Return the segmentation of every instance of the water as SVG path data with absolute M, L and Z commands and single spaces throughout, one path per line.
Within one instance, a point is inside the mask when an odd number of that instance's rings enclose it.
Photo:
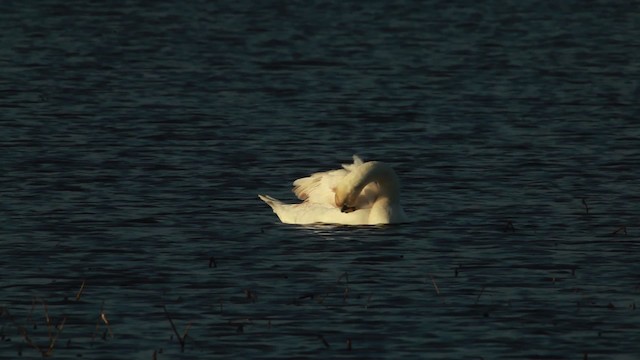
M 53 346 L 53 358 L 130 359 L 255 358 L 338 358 L 633 359 L 640 354 L 638 305 L 640 301 L 639 210 L 639 51 L 640 27 L 637 2 L 566 1 L 556 5 L 529 1 L 476 4 L 446 1 L 308 2 L 122 2 L 116 5 L 52 0 L 30 4 L 6 1 L 0 5 L 0 105 L 1 179 L 0 206 L 0 358 L 40 358 L 39 352 L 17 330 L 22 326 L 32 343 L 46 351 L 57 331 L 52 326 L 65 322 Z M 414 221 L 411 225 L 380 227 L 284 226 L 255 195 L 262 192 L 291 202 L 290 183 L 297 178 L 347 162 L 353 153 L 393 164 L 403 183 L 403 205 Z M 166 312 L 180 335 L 188 334 L 182 350 Z M 51 317 L 50 337 L 44 315 Z

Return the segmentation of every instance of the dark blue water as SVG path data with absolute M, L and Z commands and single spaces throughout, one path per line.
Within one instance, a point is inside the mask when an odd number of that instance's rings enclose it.
M 635 359 L 640 353 L 640 195 L 640 66 L 640 4 L 634 1 L 494 2 L 411 1 L 335 2 L 270 1 L 188 2 L 121 1 L 117 3 L 51 0 L 34 2 L 2 1 L 0 14 L 0 358 L 40 358 L 39 348 L 57 358 L 114 359 L 275 358 Z M 297 178 L 347 162 L 353 153 L 393 164 L 403 182 L 403 204 L 413 224 L 384 227 L 284 226 L 255 195 L 262 192 L 291 202 L 290 183 Z M 165 308 L 179 333 L 187 335 L 182 350 Z

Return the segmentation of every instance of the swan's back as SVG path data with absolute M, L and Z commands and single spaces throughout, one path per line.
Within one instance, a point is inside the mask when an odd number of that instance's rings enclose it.
M 341 169 L 315 173 L 307 177 L 298 179 L 293 182 L 294 187 L 293 192 L 299 199 L 310 203 L 327 205 L 335 207 L 335 189 L 350 172 L 354 171 L 357 167 L 362 166 L 363 162 L 358 156 L 353 155 L 354 164 L 343 164 Z M 363 197 L 359 207 L 364 208 L 375 199 L 375 194 L 377 190 L 377 185 L 372 183 L 362 191 Z

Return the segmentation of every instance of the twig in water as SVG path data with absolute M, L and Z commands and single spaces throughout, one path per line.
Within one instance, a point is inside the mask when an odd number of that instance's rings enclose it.
M 42 303 L 45 315 L 45 319 L 46 321 L 49 339 L 53 338 L 52 337 L 51 326 L 51 322 L 52 322 L 48 314 L 48 308 L 44 300 L 43 299 L 39 299 Z
M 209 264 L 209 268 L 217 268 L 217 264 L 214 257 L 210 257 Z
M 33 321 L 33 312 L 35 308 L 36 304 L 36 299 L 35 296 L 32 300 L 32 306 L 28 316 L 27 319 L 28 320 L 32 323 L 33 327 L 33 329 L 36 329 L 38 327 L 34 319 Z
M 192 325 L 192 322 L 189 322 L 185 328 L 185 329 L 182 336 L 183 342 L 186 341 L 186 338 L 188 334 L 188 332 Z
M 76 295 L 76 300 L 77 302 L 80 298 L 84 290 L 85 284 L 85 280 L 83 280 L 80 288 Z
M 41 354 L 44 356 L 45 352 L 36 344 L 32 341 L 28 334 L 28 333 L 24 327 L 19 325 L 15 320 L 10 314 L 8 309 L 5 308 L 4 311 L 9 319 L 14 325 L 22 336 L 27 344 L 35 349 Z M 34 302 L 35 304 L 35 300 L 34 298 Z M 21 350 L 19 353 L 21 354 Z M 35 327 L 35 322 L 34 325 Z
M 326 340 L 323 335 L 318 335 L 318 338 L 322 341 L 326 348 L 330 348 L 330 345 Z
M 166 308 L 166 306 L 163 306 L 164 311 L 166 316 L 169 321 L 173 331 L 174 331 L 174 333 L 178 339 L 181 345 L 181 347 L 185 347 L 184 346 L 182 339 L 179 334 L 175 325 L 171 317 Z
M 352 340 L 353 339 L 349 338 L 347 340 L 347 351 L 351 351 L 352 349 Z
M 42 301 L 45 312 L 45 318 L 47 322 L 48 329 L 49 343 L 47 349 L 45 350 L 39 346 L 29 337 L 28 333 L 24 327 L 17 324 L 17 323 L 6 308 L 3 308 L 3 312 L 7 314 L 7 316 L 10 320 L 16 327 L 18 331 L 22 336 L 27 344 L 35 349 L 44 357 L 48 357 L 52 354 L 57 340 L 59 335 L 63 328 L 66 321 L 66 317 L 63 317 L 62 321 L 56 326 L 56 330 L 55 334 L 52 333 L 50 325 L 51 325 L 51 320 L 48 315 L 48 311 L 44 300 L 40 300 Z
M 107 331 L 111 338 L 115 337 L 114 336 L 105 312 L 104 310 L 104 306 L 105 302 L 103 301 L 101 306 L 99 315 L 96 324 L 96 328 L 94 333 L 92 337 L 92 341 L 94 340 L 99 328 L 101 320 L 106 326 L 107 330 Z M 106 338 L 106 334 L 107 333 L 103 334 L 103 338 L 104 340 Z
M 163 304 L 163 308 L 166 316 L 169 321 L 172 328 L 181 346 L 181 351 L 185 352 L 184 351 L 185 344 L 187 335 L 190 328 L 192 324 L 191 322 L 188 323 L 184 331 L 182 336 L 178 333 L 177 329 L 166 307 Z
M 624 226 L 622 226 L 613 232 L 612 235 L 616 235 L 617 234 L 621 231 L 626 235 L 627 235 L 627 230 L 626 226 L 622 225 Z
M 106 316 L 106 313 L 102 312 L 100 316 L 100 318 L 105 324 L 109 333 L 110 337 L 113 338 L 113 333 L 111 329 L 110 324 Z
M 57 330 L 57 331 L 54 337 L 50 338 L 49 343 L 49 347 L 47 351 L 45 356 L 49 356 L 53 353 L 54 347 L 59 335 L 63 328 L 66 321 L 66 317 L 64 317 L 59 325 L 56 326 Z
M 431 275 L 429 275 L 433 284 L 434 287 L 437 295 L 440 295 L 440 292 L 438 287 L 433 276 Z
M 582 199 L 582 204 L 584 205 L 587 216 L 589 213 L 589 207 L 586 201 L 586 198 L 582 198 L 581 201 Z

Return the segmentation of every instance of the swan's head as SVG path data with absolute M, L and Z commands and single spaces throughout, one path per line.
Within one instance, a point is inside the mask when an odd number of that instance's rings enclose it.
M 337 207 L 341 209 L 341 212 L 346 213 L 352 212 L 357 210 L 355 204 L 357 199 L 357 195 L 353 196 L 349 191 L 347 191 L 345 186 L 340 186 L 340 185 L 334 189 L 335 193 L 335 203 Z

